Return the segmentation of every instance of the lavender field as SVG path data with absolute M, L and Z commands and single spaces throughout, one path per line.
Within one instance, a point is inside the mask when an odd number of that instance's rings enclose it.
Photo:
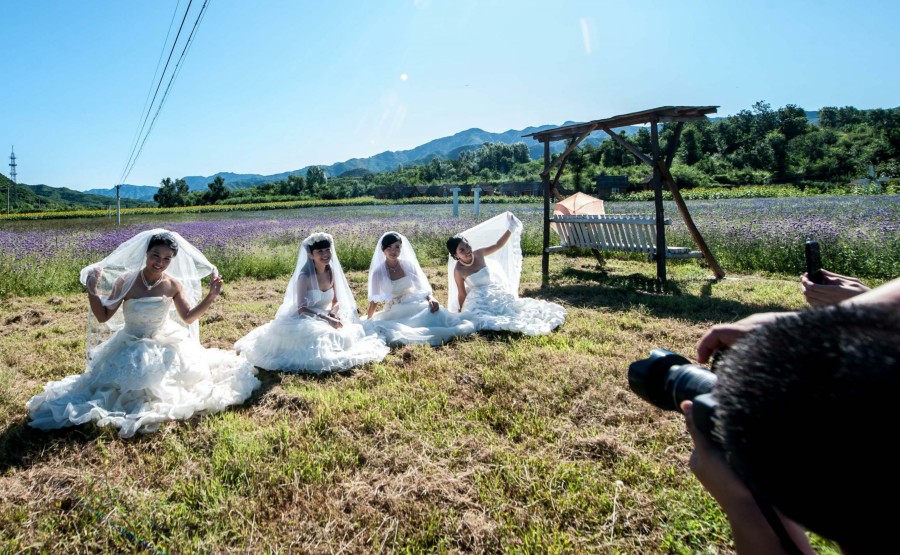
M 107 218 L 5 223 L 0 226 L 0 297 L 79 291 L 78 270 L 104 257 L 121 242 L 139 231 L 161 226 L 178 232 L 202 250 L 228 280 L 246 276 L 264 279 L 287 276 L 293 269 L 298 243 L 312 231 L 326 231 L 334 234 L 339 255 L 346 269 L 367 269 L 375 241 L 386 230 L 397 230 L 411 238 L 423 265 L 438 265 L 445 259 L 445 239 L 477 222 L 469 205 L 460 206 L 460 218 L 454 218 L 449 205 L 410 205 L 313 208 L 278 211 L 125 217 L 120 228 Z M 726 272 L 797 275 L 803 271 L 803 242 L 810 238 L 819 239 L 826 268 L 878 282 L 900 275 L 900 196 L 832 197 L 695 201 L 687 203 L 697 225 Z M 517 205 L 483 205 L 480 221 L 508 209 L 516 213 L 525 224 L 523 249 L 526 255 L 540 255 L 541 207 L 533 203 Z M 673 222 L 668 232 L 669 245 L 689 246 L 693 243 L 673 203 L 666 203 L 666 214 Z M 644 202 L 607 203 L 607 213 L 652 213 L 652 204 Z

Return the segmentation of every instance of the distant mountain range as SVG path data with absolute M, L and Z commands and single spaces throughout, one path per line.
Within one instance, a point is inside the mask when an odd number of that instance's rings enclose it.
M 448 137 L 439 138 L 409 150 L 401 151 L 386 151 L 367 158 L 357 158 L 321 167 L 330 178 L 363 171 L 376 173 L 395 170 L 400 165 L 422 165 L 436 157 L 444 159 L 458 159 L 462 152 L 477 149 L 487 142 L 510 144 L 522 142 L 528 146 L 533 159 L 543 155 L 542 143 L 522 136 L 558 126 L 544 125 L 538 127 L 530 127 L 520 130 L 511 130 L 501 133 L 492 133 L 476 128 L 460 132 Z M 221 172 L 208 176 L 187 176 L 183 178 L 191 191 L 205 190 L 215 178 L 221 176 L 229 188 L 245 188 L 265 183 L 281 181 L 291 175 L 305 175 L 311 166 L 307 166 L 300 169 L 268 175 Z M 122 185 L 121 197 L 151 201 L 158 188 L 154 186 Z M 84 192 L 94 194 L 115 197 L 115 187 L 107 189 L 92 189 Z M 608 137 L 601 133 L 594 137 L 587 138 L 582 144 L 598 144 Z M 638 129 L 637 125 L 616 129 L 633 135 Z M 562 151 L 565 145 L 559 142 L 551 144 L 552 153 Z M 562 125 L 570 125 L 576 122 L 567 122 Z
M 522 136 L 555 127 L 557 125 L 543 125 L 519 130 L 510 130 L 500 133 L 491 133 L 478 128 L 469 129 L 450 136 L 433 140 L 412 149 L 401 151 L 386 151 L 367 158 L 355 158 L 330 165 L 319 165 L 329 177 L 358 174 L 362 172 L 372 172 L 376 173 L 395 170 L 399 165 L 419 165 L 427 163 L 433 158 L 458 159 L 462 152 L 476 150 L 488 142 L 511 144 L 522 142 L 526 144 L 533 159 L 543 157 L 543 144 Z M 183 178 L 191 191 L 205 190 L 216 177 L 222 177 L 228 187 L 233 189 L 249 187 L 265 183 L 281 181 L 291 175 L 305 175 L 311 166 L 307 166 L 300 169 L 268 175 L 221 172 L 208 176 L 187 176 Z M 158 186 L 125 184 L 121 189 L 121 198 L 152 202 Z M 84 191 L 85 195 L 108 197 L 116 197 L 116 191 L 113 187 L 106 189 L 92 189 Z M 583 141 L 581 145 L 588 144 L 597 145 L 608 138 L 605 133 L 599 132 Z M 640 127 L 630 126 L 613 129 L 630 135 L 636 133 Z M 807 119 L 814 124 L 818 122 L 818 111 L 807 111 Z M 560 152 L 565 146 L 562 141 L 551 143 L 551 152 Z M 79 193 L 66 188 L 67 193 L 58 195 L 71 199 L 71 193 Z M 571 125 L 577 123 L 568 121 L 561 125 Z M 93 205 L 97 200 L 85 199 Z M 723 119 L 713 117 L 713 121 Z

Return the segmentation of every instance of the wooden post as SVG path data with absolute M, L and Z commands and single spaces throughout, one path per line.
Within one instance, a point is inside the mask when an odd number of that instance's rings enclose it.
M 654 200 L 656 211 L 657 247 L 656 251 L 657 273 L 657 287 L 660 291 L 666 287 L 666 245 L 663 202 L 662 195 L 662 179 L 659 167 L 660 155 L 658 131 L 658 119 L 655 115 L 650 122 L 653 169 L 652 181 L 654 192 Z
M 549 259 L 550 215 L 550 183 L 549 179 L 550 159 L 550 145 L 549 141 L 544 141 L 544 157 L 545 171 L 541 173 L 543 188 L 543 202 L 544 210 L 543 227 L 542 270 L 542 279 L 541 288 L 547 287 L 549 283 Z
M 672 194 L 673 199 L 681 214 L 685 224 L 691 235 L 717 279 L 722 279 L 725 275 L 723 270 L 720 266 L 694 223 L 685 203 L 675 182 L 668 169 L 662 161 L 659 162 L 656 168 L 661 174 L 665 180 Z

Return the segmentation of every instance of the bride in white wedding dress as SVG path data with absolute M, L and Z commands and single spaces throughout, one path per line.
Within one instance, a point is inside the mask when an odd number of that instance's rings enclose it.
M 434 346 L 440 345 L 455 337 L 467 335 L 475 332 L 474 324 L 440 306 L 407 238 L 396 232 L 388 232 L 381 237 L 376 245 L 369 271 L 368 288 L 369 307 L 367 320 L 363 321 L 365 328 L 380 335 L 389 344 L 395 345 L 410 344 L 428 344 Z M 384 303 L 384 309 L 376 312 L 379 303 Z
M 546 335 L 565 321 L 566 310 L 557 304 L 543 300 L 519 297 L 518 292 L 522 263 L 521 241 L 522 223 L 510 212 L 505 212 L 448 240 L 448 305 L 451 311 L 459 311 L 461 316 L 474 322 L 477 330 L 502 330 L 518 332 L 528 335 Z
M 335 251 L 332 235 L 316 232 L 303 241 L 299 251 L 296 267 L 274 320 L 253 330 L 235 343 L 235 348 L 256 366 L 264 369 L 318 374 L 335 371 L 342 371 L 364 363 L 382 361 L 390 349 L 376 334 L 367 334 L 359 322 L 355 301 Z
M 80 281 L 87 286 L 90 309 L 87 347 L 88 363 L 85 373 L 47 383 L 43 391 L 27 401 L 32 427 L 48 430 L 95 421 L 98 426 L 117 426 L 121 437 L 157 430 L 164 421 L 186 419 L 199 412 L 216 412 L 247 399 L 260 384 L 253 366 L 232 352 L 205 348 L 200 344 L 197 320 L 221 293 L 222 281 L 215 269 L 198 250 L 176 233 L 157 229 L 141 233 L 121 245 L 102 262 L 83 268 Z M 211 274 L 209 292 L 201 301 L 200 279 Z

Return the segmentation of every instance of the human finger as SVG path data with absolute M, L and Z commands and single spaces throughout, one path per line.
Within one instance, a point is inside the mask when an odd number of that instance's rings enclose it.
M 718 326 L 714 326 L 703 335 L 697 346 L 697 358 L 700 363 L 704 363 L 708 362 L 714 352 L 724 347 L 730 346 L 730 344 L 724 340 L 724 333 Z

